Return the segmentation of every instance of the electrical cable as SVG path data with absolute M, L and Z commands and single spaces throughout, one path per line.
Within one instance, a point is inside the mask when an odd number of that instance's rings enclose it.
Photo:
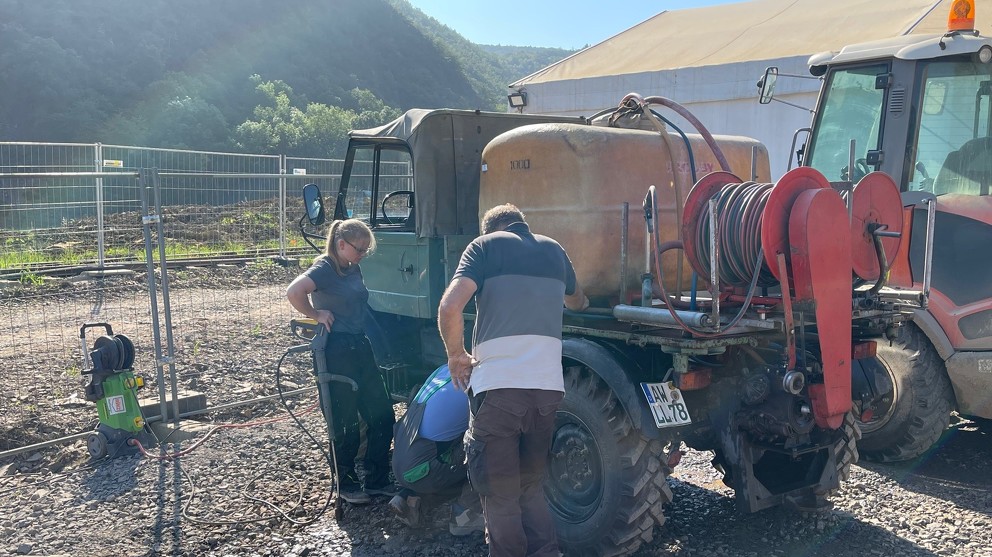
M 196 485 L 191 474 L 180 466 L 180 470 L 190 486 L 190 497 L 183 506 L 182 515 L 186 519 L 199 524 L 210 525 L 232 525 L 262 522 L 279 518 L 298 526 L 303 526 L 311 524 L 318 520 L 330 506 L 334 498 L 336 477 L 331 478 L 332 484 L 321 508 L 308 519 L 302 521 L 291 517 L 289 513 L 301 507 L 304 495 L 303 482 L 297 477 L 293 476 L 299 491 L 295 504 L 287 512 L 269 500 L 252 496 L 249 490 L 262 475 L 255 475 L 248 484 L 242 488 L 242 495 L 247 499 L 259 503 L 276 511 L 276 513 L 259 517 L 231 520 L 206 520 L 190 515 L 189 510 L 196 496 Z M 289 415 L 297 425 L 319 449 L 325 461 L 331 463 L 331 457 L 320 442 L 316 440 L 298 417 L 312 412 L 319 407 L 319 403 L 298 414 L 293 413 L 284 396 L 281 379 L 281 367 L 286 357 L 293 352 L 291 348 L 281 356 L 276 367 L 276 386 L 280 401 Z M 170 460 L 187 454 L 199 446 L 211 435 L 219 429 L 226 428 L 241 428 L 285 421 L 285 416 L 243 424 L 223 424 L 212 429 L 191 448 L 161 457 L 150 455 L 136 440 L 135 442 L 142 454 L 163 460 Z

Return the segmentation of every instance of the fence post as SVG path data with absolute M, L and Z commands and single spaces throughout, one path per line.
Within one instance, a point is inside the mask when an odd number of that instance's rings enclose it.
M 105 247 L 104 243 L 105 237 L 104 212 L 104 195 L 103 188 L 104 184 L 102 176 L 96 179 L 96 191 L 95 191 L 97 222 L 97 242 L 98 252 L 97 265 L 100 270 L 104 269 L 105 265 Z M 102 172 L 102 144 L 97 142 L 94 146 L 95 153 L 94 172 Z
M 279 160 L 279 171 L 280 175 L 279 182 L 279 255 L 284 261 L 286 257 L 286 225 L 285 221 L 287 188 L 286 187 L 286 155 L 281 154 Z

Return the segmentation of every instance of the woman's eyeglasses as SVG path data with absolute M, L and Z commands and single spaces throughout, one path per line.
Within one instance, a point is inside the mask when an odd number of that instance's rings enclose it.
M 358 254 L 358 255 L 363 256 L 367 254 L 369 250 L 368 248 L 360 248 L 358 247 L 354 244 L 347 240 L 342 238 L 345 242 L 353 248 Z

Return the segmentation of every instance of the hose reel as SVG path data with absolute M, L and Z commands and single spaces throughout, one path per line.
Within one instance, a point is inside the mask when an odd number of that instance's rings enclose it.
M 717 213 L 716 238 L 719 254 L 718 263 L 720 283 L 736 286 L 748 286 L 758 266 L 758 286 L 767 287 L 777 285 L 782 279 L 776 259 L 779 253 L 785 255 L 788 268 L 792 269 L 790 242 L 790 216 L 797 201 L 804 192 L 832 187 L 820 172 L 808 167 L 800 167 L 788 172 L 776 184 L 747 182 L 728 172 L 713 172 L 698 181 L 688 195 L 683 212 L 682 236 L 686 258 L 700 276 L 709 277 L 711 269 L 711 234 L 709 202 L 715 200 Z M 866 175 L 852 190 L 850 206 L 851 258 L 852 275 L 864 280 L 884 280 L 886 254 L 895 254 L 900 247 L 902 227 L 902 204 L 897 186 L 889 176 L 879 171 Z
M 122 334 L 115 334 L 101 335 L 94 342 L 93 349 L 88 353 L 94 371 L 115 371 L 129 369 L 133 366 L 135 351 L 132 341 L 126 336 Z

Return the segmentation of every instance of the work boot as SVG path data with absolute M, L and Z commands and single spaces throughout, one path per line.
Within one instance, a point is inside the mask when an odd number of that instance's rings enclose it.
M 477 532 L 481 533 L 485 531 L 485 525 L 484 516 L 469 509 L 466 509 L 456 516 L 453 512 L 453 517 L 449 523 L 449 532 L 455 536 L 467 536 Z
M 348 502 L 357 505 L 364 505 L 371 503 L 371 498 L 362 488 L 362 486 L 353 470 L 343 468 L 339 470 L 338 496 Z
M 349 483 L 339 485 L 339 496 L 346 501 L 356 505 L 363 505 L 371 503 L 371 497 L 362 488 L 360 484 L 354 483 Z
M 418 496 L 410 496 L 406 497 L 398 494 L 389 501 L 389 506 L 392 513 L 404 524 L 412 528 L 419 528 L 421 524 L 421 498 Z
M 365 485 L 364 491 L 366 494 L 371 495 L 392 496 L 398 494 L 399 490 L 398 486 L 392 483 L 386 483 L 378 486 L 373 486 Z

